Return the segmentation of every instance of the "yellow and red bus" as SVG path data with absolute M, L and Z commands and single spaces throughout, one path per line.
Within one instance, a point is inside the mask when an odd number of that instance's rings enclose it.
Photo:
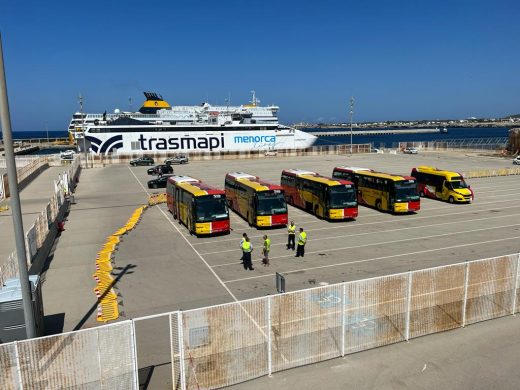
M 166 193 L 167 193 L 167 205 L 174 218 L 187 227 L 191 234 L 200 235 L 206 235 L 218 233 L 229 233 L 230 229 L 229 214 L 225 197 L 225 191 L 211 187 L 198 180 L 188 176 L 179 176 L 175 175 L 168 178 Z
M 258 177 L 241 172 L 233 172 L 227 174 L 225 178 L 225 192 L 229 207 L 247 220 L 250 225 L 261 227 L 285 226 L 288 222 L 287 206 L 284 197 L 284 192 L 282 187 L 278 185 L 274 185 L 260 179 Z
M 417 191 L 417 182 L 415 178 L 410 176 L 402 176 L 378 172 L 366 168 L 344 167 L 334 167 L 333 174 L 333 178 L 339 178 L 353 181 L 357 187 L 358 195 L 358 202 L 364 205 L 374 207 L 381 211 L 387 211 L 395 213 L 402 213 L 415 212 L 420 210 L 420 198 Z
M 281 185 L 284 189 L 287 202 L 292 205 L 303 209 L 314 214 L 319 217 L 331 220 L 353 219 L 358 216 L 358 209 L 355 186 L 352 182 L 346 180 L 334 179 L 320 175 L 314 172 L 295 169 L 283 170 L 281 177 Z
M 474 194 L 470 187 L 465 181 L 462 175 L 456 172 L 447 171 L 427 166 L 420 166 L 412 169 L 411 175 L 417 179 L 418 185 L 418 189 L 420 196 L 443 200 L 452 203 L 470 203 L 474 198 Z

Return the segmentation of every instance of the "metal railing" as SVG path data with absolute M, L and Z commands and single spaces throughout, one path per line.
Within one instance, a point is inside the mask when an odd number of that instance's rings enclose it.
M 407 147 L 412 147 L 427 150 L 455 150 L 459 149 L 474 150 L 502 150 L 506 148 L 508 143 L 508 137 L 497 137 L 493 138 L 478 138 L 454 139 L 443 141 L 438 140 L 436 141 L 422 141 L 400 142 L 393 146 L 402 150 Z

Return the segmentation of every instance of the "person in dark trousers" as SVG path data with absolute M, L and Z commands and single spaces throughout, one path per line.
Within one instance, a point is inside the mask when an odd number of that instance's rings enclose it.
M 244 244 L 246 238 L 248 237 L 247 234 L 248 233 L 243 233 L 242 238 L 240 242 L 239 248 L 240 247 L 242 250 L 243 242 Z M 242 264 L 243 264 L 243 253 L 242 256 L 240 259 Z
M 264 238 L 263 253 L 263 258 L 262 262 L 264 265 L 265 266 L 269 266 L 269 254 L 270 250 L 271 240 L 267 235 L 264 235 L 263 238 Z
M 303 228 L 299 228 L 300 233 L 298 239 L 297 248 L 295 257 L 304 257 L 305 250 L 305 246 L 307 239 L 307 235 Z
M 242 245 L 243 259 L 243 263 L 244 269 L 254 270 L 253 266 L 252 265 L 251 252 L 253 251 L 253 247 L 249 239 L 249 237 L 245 237 L 245 240 Z
M 296 228 L 294 224 L 294 221 L 291 221 L 290 225 L 288 227 L 288 235 L 287 250 L 292 249 L 294 252 L 295 248 L 295 240 Z

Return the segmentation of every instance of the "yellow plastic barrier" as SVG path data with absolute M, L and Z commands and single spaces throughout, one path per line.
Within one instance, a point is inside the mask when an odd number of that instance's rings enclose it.
M 115 300 L 117 299 L 117 295 L 113 289 L 112 288 L 109 290 L 97 288 L 94 288 L 94 292 L 98 299 L 102 301 L 109 300 Z
M 102 301 L 98 306 L 97 322 L 105 322 L 117 319 L 119 316 L 118 302 L 115 300 L 109 300 L 107 301 Z
M 9 210 L 9 206 L 5 205 L 6 206 L 0 206 L 0 212 L 4 212 Z
M 109 272 L 113 270 L 113 268 L 110 262 L 96 262 L 96 270 L 99 271 Z
M 149 205 L 151 206 L 156 205 L 162 203 L 166 203 L 166 198 L 167 200 L 166 193 L 162 193 L 160 194 L 156 194 L 150 195 L 148 202 Z
M 96 259 L 96 263 L 107 262 L 111 262 L 112 258 L 112 253 L 114 252 L 99 252 Z

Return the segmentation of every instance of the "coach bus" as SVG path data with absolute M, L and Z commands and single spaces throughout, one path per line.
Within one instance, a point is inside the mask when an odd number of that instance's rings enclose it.
M 405 213 L 418 211 L 420 208 L 420 198 L 417 191 L 417 183 L 415 177 L 405 176 L 401 176 L 373 171 L 372 169 L 353 167 L 335 167 L 333 171 L 333 177 L 336 178 L 350 180 L 354 182 L 357 188 L 358 194 L 358 202 L 364 205 L 374 207 L 380 211 L 387 211 L 395 213 Z
M 225 181 L 225 192 L 229 207 L 246 219 L 250 225 L 258 227 L 268 227 L 285 226 L 288 222 L 287 206 L 285 201 L 283 188 L 278 185 L 274 185 L 264 181 L 255 176 L 240 172 L 235 172 L 226 174 Z
M 350 181 L 334 179 L 320 175 L 314 172 L 295 169 L 283 170 L 281 177 L 281 184 L 285 192 L 285 196 L 288 203 L 294 206 L 299 207 L 319 217 L 331 220 L 355 219 L 358 215 L 358 209 L 354 184 Z
M 415 177 L 418 183 L 418 188 L 420 196 L 443 200 L 452 203 L 470 203 L 474 198 L 474 193 L 467 184 L 461 174 L 453 172 L 442 170 L 427 166 L 420 166 L 412 169 L 411 176 Z
M 200 235 L 206 235 L 218 233 L 229 233 L 230 229 L 229 214 L 225 197 L 225 191 L 213 188 L 196 179 L 186 176 L 179 176 L 175 175 L 168 178 L 166 193 L 167 193 L 167 205 L 174 218 L 187 227 L 191 234 Z

